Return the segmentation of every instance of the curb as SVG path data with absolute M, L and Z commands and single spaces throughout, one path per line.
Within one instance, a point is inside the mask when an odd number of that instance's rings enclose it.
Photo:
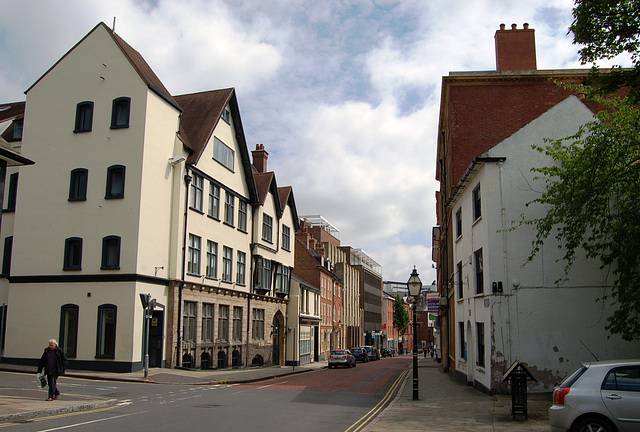
M 77 412 L 89 411 L 114 406 L 119 402 L 115 399 L 111 399 L 105 401 L 75 405 L 64 407 L 33 411 L 12 414 L 0 415 L 0 423 L 21 423 L 36 418 L 45 417 L 55 415 Z

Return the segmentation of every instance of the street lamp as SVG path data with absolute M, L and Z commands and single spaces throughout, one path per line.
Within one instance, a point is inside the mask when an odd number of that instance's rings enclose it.
M 417 323 L 416 319 L 417 303 L 422 287 L 422 283 L 414 265 L 414 268 L 407 283 L 409 294 L 413 299 L 413 400 L 419 400 L 418 379 L 417 335 Z

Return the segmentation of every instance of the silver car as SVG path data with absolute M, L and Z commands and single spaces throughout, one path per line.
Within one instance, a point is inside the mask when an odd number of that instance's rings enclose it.
M 549 410 L 549 420 L 552 432 L 640 432 L 640 360 L 627 360 L 623 361 L 608 361 L 585 363 L 577 370 L 567 378 L 555 389 L 553 404 Z

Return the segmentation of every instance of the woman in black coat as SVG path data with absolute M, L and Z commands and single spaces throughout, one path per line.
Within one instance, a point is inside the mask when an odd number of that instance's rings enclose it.
M 46 347 L 38 365 L 38 374 L 44 369 L 48 381 L 49 389 L 47 401 L 51 401 L 58 398 L 60 394 L 57 388 L 57 379 L 59 376 L 64 374 L 68 364 L 67 358 L 62 349 L 58 347 L 57 341 L 54 339 L 50 339 L 48 349 Z

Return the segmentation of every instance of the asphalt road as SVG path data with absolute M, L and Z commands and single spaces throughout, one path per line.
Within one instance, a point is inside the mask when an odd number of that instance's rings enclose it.
M 60 377 L 59 386 L 63 395 L 82 394 L 118 400 L 118 405 L 107 409 L 35 419 L 26 423 L 1 425 L 0 429 L 14 431 L 113 431 L 120 432 L 138 430 L 167 431 L 204 430 L 245 431 L 276 431 L 303 430 L 307 432 L 356 431 L 366 423 L 365 419 L 373 412 L 382 410 L 393 398 L 399 382 L 411 359 L 395 357 L 359 365 L 355 368 L 322 369 L 303 374 L 284 377 L 252 384 L 201 386 L 168 385 L 85 380 L 66 377 Z M 34 386 L 33 376 L 17 374 L 2 374 L 2 386 Z

